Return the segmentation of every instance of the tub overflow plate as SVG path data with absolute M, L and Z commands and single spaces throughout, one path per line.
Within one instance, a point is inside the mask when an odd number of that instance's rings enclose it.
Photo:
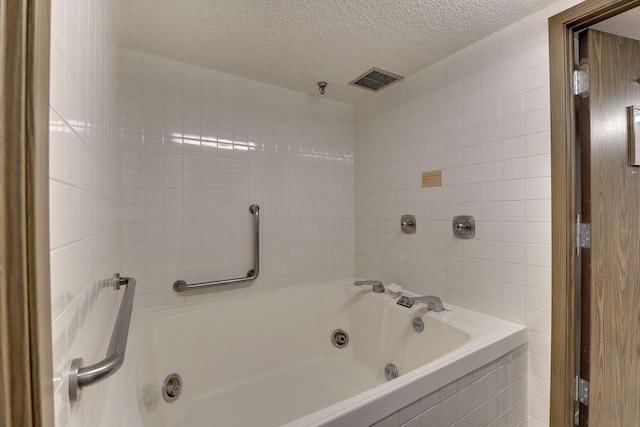
M 421 333 L 424 329 L 424 321 L 419 317 L 414 317 L 412 321 L 412 326 L 415 332 Z

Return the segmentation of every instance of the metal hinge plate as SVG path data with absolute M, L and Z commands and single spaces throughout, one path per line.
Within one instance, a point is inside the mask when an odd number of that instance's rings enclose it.
M 591 224 L 579 223 L 578 226 L 578 236 L 577 243 L 580 248 L 591 248 Z
M 580 255 L 580 248 L 591 248 L 591 224 L 587 223 L 581 223 L 581 215 L 577 215 L 576 220 L 576 239 L 575 243 L 577 250 L 577 254 Z
M 578 402 L 587 406 L 589 405 L 589 381 L 583 379 L 576 375 L 575 386 L 575 400 Z
M 583 59 L 576 70 L 574 70 L 573 77 L 574 95 L 579 95 L 584 98 L 589 96 L 589 82 L 588 61 L 587 59 Z

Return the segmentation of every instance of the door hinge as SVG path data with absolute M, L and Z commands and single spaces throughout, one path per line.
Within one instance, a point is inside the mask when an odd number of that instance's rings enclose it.
M 589 78 L 588 65 L 588 61 L 585 57 L 580 63 L 577 69 L 573 73 L 573 89 L 574 95 L 579 95 L 584 98 L 589 96 Z
M 581 223 L 581 215 L 578 214 L 576 217 L 576 229 L 575 233 L 576 239 L 575 243 L 576 247 L 577 255 L 580 255 L 580 248 L 591 248 L 591 224 L 585 223 Z
M 576 375 L 575 382 L 575 401 L 576 401 L 587 406 L 589 405 L 589 381 L 583 379 Z

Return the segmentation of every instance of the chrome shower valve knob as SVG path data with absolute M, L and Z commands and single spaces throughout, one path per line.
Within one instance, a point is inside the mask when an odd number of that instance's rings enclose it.
M 453 218 L 452 227 L 454 237 L 462 239 L 472 239 L 475 235 L 475 222 L 472 216 L 465 215 L 461 215 Z

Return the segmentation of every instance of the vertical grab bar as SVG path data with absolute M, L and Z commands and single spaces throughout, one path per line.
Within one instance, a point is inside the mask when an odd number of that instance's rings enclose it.
M 188 284 L 183 280 L 178 280 L 174 282 L 173 287 L 174 291 L 179 292 L 186 290 L 198 289 L 236 283 L 248 282 L 256 279 L 259 274 L 259 213 L 260 209 L 257 204 L 252 204 L 249 208 L 250 213 L 254 216 L 254 267 L 248 271 L 246 276 L 244 277 L 197 283 Z
M 133 277 L 120 277 L 117 272 L 112 279 L 113 289 L 118 291 L 121 285 L 126 285 L 126 290 L 122 299 L 105 358 L 101 361 L 87 367 L 83 367 L 83 358 L 77 358 L 72 360 L 69 370 L 69 398 L 71 402 L 77 402 L 81 399 L 82 393 L 82 388 L 93 384 L 107 378 L 113 374 L 121 367 L 124 362 L 127 341 L 130 321 L 135 293 L 136 281 Z

